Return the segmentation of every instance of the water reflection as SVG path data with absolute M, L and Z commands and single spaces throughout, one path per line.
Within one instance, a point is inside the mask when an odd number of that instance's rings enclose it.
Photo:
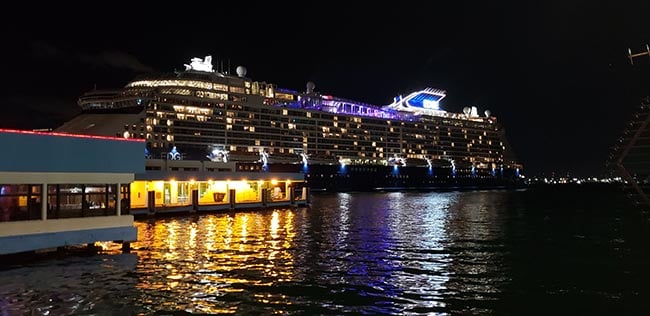
M 405 303 L 405 309 L 410 311 L 423 310 L 435 311 L 439 308 L 445 307 L 444 298 L 447 288 L 445 284 L 449 279 L 449 265 L 451 261 L 451 254 L 445 248 L 448 242 L 446 227 L 451 207 L 457 203 L 459 193 L 446 193 L 430 194 L 419 198 L 411 194 L 401 193 L 392 194 L 389 201 L 393 210 L 389 219 L 389 225 L 392 229 L 393 239 L 400 241 L 394 245 L 393 252 L 400 255 L 397 259 L 400 263 L 401 270 L 395 273 L 395 282 L 404 291 L 401 296 L 408 299 L 408 303 Z
M 451 297 L 459 300 L 452 300 L 453 304 L 447 308 L 464 312 L 481 313 L 486 313 L 493 309 L 508 287 L 509 278 L 508 250 L 505 242 L 506 221 L 508 213 L 502 211 L 507 207 L 509 192 L 501 191 L 488 191 L 486 192 L 468 192 L 463 194 L 450 206 L 445 226 L 445 230 L 449 243 L 447 247 L 452 262 L 447 269 L 448 279 L 446 286 Z M 468 307 L 467 302 L 472 302 Z
M 150 236 L 132 245 L 135 252 L 148 254 L 141 258 L 138 267 L 142 271 L 138 285 L 147 301 L 160 303 L 163 307 L 171 303 L 168 298 L 175 297 L 174 306 L 169 306 L 170 310 L 182 310 L 199 313 L 218 313 L 236 311 L 242 300 L 252 300 L 264 304 L 290 304 L 284 295 L 277 295 L 259 290 L 275 285 L 292 281 L 294 265 L 293 240 L 295 235 L 294 220 L 296 210 L 288 209 L 278 209 L 264 212 L 239 213 L 153 220 L 148 222 L 138 222 L 137 226 L 141 236 Z M 160 297 L 160 291 L 166 291 L 164 297 Z
M 13 268 L 0 271 L 0 314 L 149 314 L 179 311 L 210 314 L 218 313 L 263 314 L 281 313 L 314 314 L 489 314 L 507 312 L 503 307 L 514 284 L 531 292 L 541 287 L 527 285 L 527 281 L 544 282 L 530 276 L 519 258 L 519 266 L 512 260 L 526 254 L 533 255 L 546 248 L 546 256 L 552 256 L 551 247 L 527 250 L 520 244 L 534 223 L 546 222 L 530 207 L 526 216 L 521 215 L 520 193 L 491 191 L 487 192 L 371 193 L 323 194 L 313 196 L 311 208 L 284 209 L 164 218 L 137 221 L 139 242 L 132 244 L 133 253 L 121 255 L 118 246 L 107 250 L 108 255 L 57 259 L 21 268 Z M 616 247 L 625 249 L 625 236 L 616 236 Z M 534 246 L 542 242 L 535 236 L 527 236 Z M 565 289 L 555 284 L 558 292 Z
M 462 310 L 467 302 L 484 300 L 499 292 L 502 284 L 493 280 L 505 280 L 505 271 L 495 267 L 502 255 L 495 255 L 493 249 L 501 237 L 497 211 L 503 196 L 498 193 L 345 193 L 316 196 L 310 209 L 278 209 L 263 211 L 152 219 L 136 222 L 139 241 L 131 245 L 138 261 L 131 274 L 132 287 L 122 303 L 137 312 L 148 313 L 159 311 L 185 311 L 193 313 L 257 313 L 298 311 L 308 313 L 421 313 Z
M 86 315 L 95 314 L 99 315 L 110 314 L 127 315 L 140 308 L 133 305 L 132 297 L 137 297 L 136 286 L 139 278 L 132 272 L 136 270 L 138 259 L 137 254 L 116 254 L 114 255 L 74 256 L 58 259 L 53 262 L 48 261 L 34 264 L 23 267 L 0 271 L 0 315 Z

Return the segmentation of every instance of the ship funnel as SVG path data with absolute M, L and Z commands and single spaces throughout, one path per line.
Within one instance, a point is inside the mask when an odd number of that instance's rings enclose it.
M 306 88 L 307 88 L 306 93 L 313 93 L 315 88 L 315 83 L 311 81 L 309 81 L 308 83 L 307 81 Z
M 243 77 L 246 76 L 247 72 L 247 68 L 243 66 L 239 66 L 236 68 L 236 72 L 239 77 Z
M 476 117 L 480 116 L 478 114 L 478 108 L 476 106 L 472 106 L 471 109 L 471 111 L 470 116 L 472 117 Z

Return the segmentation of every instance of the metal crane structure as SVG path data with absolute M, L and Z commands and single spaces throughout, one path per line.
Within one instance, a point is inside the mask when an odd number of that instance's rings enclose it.
M 625 189 L 627 194 L 639 205 L 646 208 L 650 208 L 650 96 L 641 99 L 640 107 L 632 117 L 628 125 L 623 132 L 616 145 L 613 160 L 613 165 L 616 170 L 625 181 Z M 632 65 L 634 65 L 634 59 L 645 56 L 650 57 L 650 46 L 646 44 L 646 50 L 638 53 L 632 53 L 631 49 L 628 49 L 628 57 Z

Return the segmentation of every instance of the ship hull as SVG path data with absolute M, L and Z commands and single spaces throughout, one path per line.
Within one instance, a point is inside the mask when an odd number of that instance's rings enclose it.
M 470 190 L 493 189 L 516 189 L 525 187 L 523 180 L 515 175 L 513 170 L 498 171 L 493 173 L 488 170 L 471 171 L 470 169 L 459 169 L 454 171 L 450 168 L 441 167 L 433 168 L 414 166 L 405 166 L 401 167 L 372 165 L 353 165 L 349 166 L 333 165 L 313 165 L 305 166 L 298 164 L 270 164 L 266 170 L 272 172 L 301 172 L 305 175 L 306 185 L 313 191 L 343 192 L 360 191 L 392 191 L 415 190 Z

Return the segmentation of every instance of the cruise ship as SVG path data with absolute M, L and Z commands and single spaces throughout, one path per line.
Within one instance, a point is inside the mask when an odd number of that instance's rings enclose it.
M 318 92 L 313 82 L 308 82 L 304 91 L 282 88 L 274 84 L 248 78 L 246 67 L 238 66 L 234 75 L 227 69 L 214 69 L 211 56 L 192 59 L 183 69 L 161 74 L 148 74 L 135 78 L 120 89 L 109 91 L 92 90 L 82 95 L 78 102 L 83 112 L 54 131 L 61 132 L 145 139 L 144 158 L 154 160 L 198 160 L 222 163 L 227 171 L 299 172 L 304 174 L 306 182 L 312 191 L 324 190 L 331 191 L 472 188 L 501 188 L 521 185 L 524 181 L 523 166 L 516 158 L 506 138 L 505 130 L 489 110 L 480 111 L 476 106 L 465 107 L 461 113 L 453 113 L 445 110 L 442 103 L 447 91 L 432 88 L 401 94 L 383 105 L 375 105 Z

